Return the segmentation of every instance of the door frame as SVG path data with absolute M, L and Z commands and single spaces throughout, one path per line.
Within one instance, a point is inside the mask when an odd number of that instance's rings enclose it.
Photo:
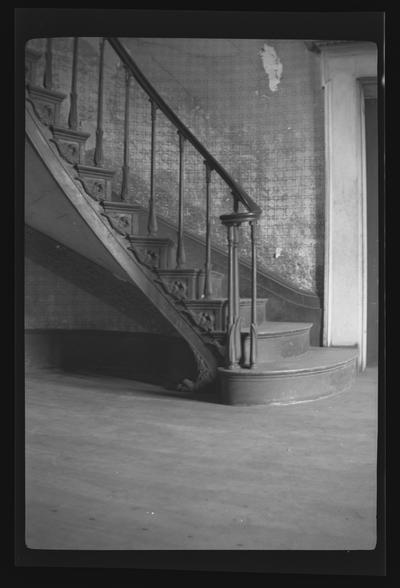
M 321 53 L 321 73 L 325 104 L 325 255 L 323 341 L 323 346 L 358 346 L 358 368 L 362 371 L 366 367 L 367 302 L 366 163 L 364 93 L 377 76 L 377 46 L 372 42 L 322 42 L 316 44 Z
M 365 278 L 363 281 L 363 322 L 363 336 L 362 359 L 361 367 L 364 369 L 367 363 L 367 345 L 368 341 L 367 318 L 368 296 L 367 298 L 368 282 L 368 257 L 367 253 L 368 249 L 367 214 L 367 183 L 366 148 L 366 130 L 365 107 L 365 100 L 369 98 L 373 98 L 377 99 L 377 76 L 367 76 L 358 78 L 361 94 L 361 109 L 362 131 L 362 143 L 361 147 L 362 151 L 363 171 L 363 224 L 364 228 L 363 235 L 363 248 L 364 252 L 363 259 L 363 274 Z

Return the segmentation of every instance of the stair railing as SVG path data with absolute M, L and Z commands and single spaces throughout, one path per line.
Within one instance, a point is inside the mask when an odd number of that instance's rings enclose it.
M 157 232 L 157 221 L 155 211 L 155 165 L 157 109 L 161 111 L 176 128 L 179 138 L 179 194 L 177 252 L 176 260 L 178 269 L 184 267 L 185 262 L 183 216 L 184 200 L 184 154 L 185 142 L 188 141 L 204 159 L 206 192 L 206 238 L 203 298 L 210 298 L 211 294 L 210 280 L 211 270 L 211 173 L 217 173 L 230 190 L 233 198 L 233 212 L 219 216 L 222 224 L 227 227 L 228 247 L 228 306 L 227 351 L 227 366 L 232 369 L 240 368 L 241 348 L 241 331 L 238 246 L 239 242 L 239 230 L 244 223 L 250 225 L 250 232 L 252 275 L 251 292 L 250 351 L 249 368 L 255 368 L 257 359 L 257 310 L 256 225 L 262 211 L 254 201 L 185 125 L 163 99 L 136 64 L 119 39 L 112 37 L 100 38 L 97 123 L 94 159 L 95 166 L 101 167 L 104 161 L 103 148 L 103 106 L 104 84 L 104 60 L 105 40 L 111 46 L 119 58 L 125 70 L 124 160 L 122 170 L 121 200 L 126 200 L 128 192 L 129 164 L 129 93 L 131 76 L 135 79 L 148 96 L 151 104 L 151 154 L 149 212 L 147 227 L 149 236 Z M 77 96 L 78 53 L 79 39 L 73 38 L 73 56 L 70 100 L 70 109 L 68 124 L 70 129 L 78 129 Z M 44 85 L 49 90 L 52 86 L 52 43 L 50 38 L 46 45 Z M 239 205 L 243 206 L 245 212 L 239 212 Z

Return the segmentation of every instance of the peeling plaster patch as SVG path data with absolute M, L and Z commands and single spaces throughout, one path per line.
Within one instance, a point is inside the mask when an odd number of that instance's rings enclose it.
M 277 91 L 280 81 L 283 67 L 281 62 L 276 53 L 275 49 L 271 46 L 264 44 L 263 49 L 259 53 L 263 63 L 263 67 L 269 79 L 269 87 L 272 92 Z

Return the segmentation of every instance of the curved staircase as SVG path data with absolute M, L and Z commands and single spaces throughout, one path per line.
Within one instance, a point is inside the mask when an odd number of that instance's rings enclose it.
M 89 134 L 78 130 L 76 84 L 78 52 L 78 40 L 74 41 L 69 124 L 64 126 L 60 122 L 60 105 L 66 96 L 52 88 L 51 40 L 47 43 L 44 87 L 37 86 L 35 67 L 42 54 L 32 50 L 26 50 L 27 102 L 27 138 L 69 201 L 116 262 L 123 267 L 128 279 L 136 284 L 188 342 L 197 360 L 199 372 L 196 382 L 185 382 L 188 389 L 202 389 L 211 385 L 224 404 L 256 404 L 289 403 L 309 400 L 348 390 L 356 373 L 357 349 L 310 347 L 310 330 L 313 323 L 268 321 L 268 298 L 257 298 L 256 223 L 262 211 L 183 124 L 150 84 L 117 39 L 108 37 L 107 41 L 126 67 L 126 90 L 123 182 L 120 196 L 112 192 L 112 182 L 115 170 L 103 168 L 102 135 L 103 59 L 105 40 L 100 41 L 98 123 L 93 165 L 83 165 L 83 153 Z M 129 83 L 132 76 L 149 95 L 152 107 L 152 156 L 155 148 L 156 112 L 159 108 L 178 129 L 180 149 L 179 212 L 176 242 L 158 230 L 155 211 L 154 172 L 153 157 L 150 194 L 148 210 L 125 199 L 128 189 Z M 190 142 L 204 159 L 206 179 L 207 229 L 205 246 L 206 256 L 204 268 L 185 267 L 183 216 L 184 187 L 183 158 L 185 140 Z M 233 198 L 233 211 L 220 217 L 228 232 L 229 257 L 227 275 L 212 270 L 211 257 L 209 202 L 211 172 L 218 173 L 230 188 Z M 251 234 L 252 264 L 251 297 L 239 297 L 238 228 L 249 225 Z M 26 223 L 33 222 L 28 212 Z
M 251 370 L 247 369 L 249 340 L 249 331 L 242 332 L 243 356 L 243 364 L 235 369 L 218 368 L 221 382 L 221 399 L 224 403 L 236 405 L 265 404 L 287 404 L 307 401 L 335 394 L 349 389 L 356 374 L 356 350 L 351 348 L 332 348 L 310 347 L 309 342 L 309 331 L 312 325 L 305 323 L 267 322 L 260 325 L 258 331 L 259 361 Z

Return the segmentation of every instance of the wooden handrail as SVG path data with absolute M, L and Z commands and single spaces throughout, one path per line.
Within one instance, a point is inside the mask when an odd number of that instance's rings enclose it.
M 170 107 L 169 107 L 139 68 L 123 45 L 117 38 L 111 37 L 105 37 L 123 63 L 129 69 L 133 76 L 150 98 L 178 130 L 195 148 L 200 153 L 207 163 L 211 170 L 215 170 L 230 188 L 235 201 L 239 201 L 243 206 L 257 218 L 261 215 L 261 209 L 245 191 L 230 175 L 223 167 L 209 152 L 204 146 L 183 123 Z
M 250 222 L 254 221 L 258 219 L 259 215 L 253 212 L 234 212 L 232 213 L 220 215 L 220 219 L 223 224 L 227 226 L 232 225 L 239 225 L 246 222 Z

